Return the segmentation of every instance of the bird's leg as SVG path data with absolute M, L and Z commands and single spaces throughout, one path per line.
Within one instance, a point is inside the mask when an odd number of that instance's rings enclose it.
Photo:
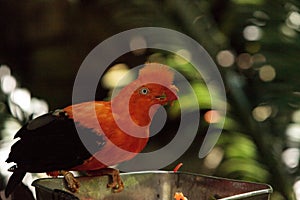
M 63 176 L 64 176 L 64 180 L 66 181 L 68 189 L 72 192 L 76 192 L 79 188 L 80 185 L 78 180 L 76 180 L 76 179 L 72 173 L 68 171 L 62 170 L 58 172 L 60 173 L 59 174 Z
M 111 182 L 107 184 L 108 189 L 109 188 L 112 188 L 112 191 L 118 193 L 116 192 L 120 192 L 124 189 L 124 185 L 122 179 L 121 179 L 119 170 L 111 168 L 103 168 L 98 170 L 88 171 L 87 174 L 93 176 L 100 176 L 107 175 L 111 177 Z

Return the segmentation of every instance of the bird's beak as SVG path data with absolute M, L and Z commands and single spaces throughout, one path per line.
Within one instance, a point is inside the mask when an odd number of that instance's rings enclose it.
M 166 100 L 171 103 L 176 100 L 178 99 L 177 92 L 179 91 L 177 87 L 173 85 L 165 91 Z
M 164 92 L 162 94 L 155 96 L 155 100 L 156 99 L 161 103 L 159 104 L 166 105 L 170 103 L 170 105 L 172 105 L 174 101 L 178 99 L 177 95 L 178 89 L 173 85 L 169 87 L 164 89 Z

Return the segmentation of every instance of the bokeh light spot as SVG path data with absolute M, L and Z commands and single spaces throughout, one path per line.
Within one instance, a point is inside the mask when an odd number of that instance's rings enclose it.
M 11 93 L 10 98 L 12 102 L 19 106 L 22 110 L 27 111 L 31 110 L 30 109 L 31 99 L 31 95 L 29 91 L 27 89 L 23 88 L 17 88 Z
M 300 199 L 300 179 L 299 179 L 297 180 L 296 180 L 293 186 L 294 193 L 296 197 L 294 197 L 298 200 Z
M 133 54 L 137 55 L 141 55 L 145 53 L 147 47 L 147 43 L 144 37 L 140 36 L 136 36 L 132 38 L 129 44 L 130 46 L 130 48 L 133 53 Z
M 5 75 L 1 77 L 1 88 L 4 93 L 7 94 L 11 93 L 16 87 L 17 86 L 17 82 L 15 78 L 13 76 L 9 75 Z
M 235 60 L 235 56 L 234 55 L 231 51 L 227 50 L 223 50 L 219 52 L 216 57 L 217 59 L 218 64 L 223 67 L 229 67 L 233 65 Z
M 240 54 L 237 58 L 237 62 L 236 60 L 238 66 L 242 69 L 247 69 L 251 68 L 253 63 L 252 56 L 250 54 L 246 53 L 244 53 Z
M 250 26 L 246 26 L 243 31 L 243 35 L 246 40 L 251 41 L 256 41 L 260 39 L 261 39 L 262 35 L 262 30 L 258 26 L 252 25 L 248 25 Z
M 49 109 L 49 107 L 46 101 L 40 99 L 34 98 L 32 98 L 30 104 L 31 112 L 33 116 L 32 117 L 33 119 L 44 114 L 48 113 Z
M 245 50 L 250 53 L 252 54 L 255 53 L 259 52 L 261 48 L 261 44 L 258 42 L 247 42 L 245 45 Z
M 295 142 L 299 143 L 300 141 L 300 124 L 292 123 L 293 124 L 289 124 L 287 127 L 286 131 L 286 135 L 289 141 Z
M 0 65 L 0 78 L 3 76 L 7 75 L 11 75 L 11 71 L 9 67 L 6 65 Z
M 181 65 L 187 64 L 189 61 L 190 59 L 191 61 L 191 54 L 188 50 L 184 49 L 181 49 L 176 52 L 175 61 L 176 62 Z
M 272 112 L 272 107 L 267 105 L 261 105 L 263 106 L 258 106 L 253 109 L 252 114 L 253 118 L 257 121 L 260 122 L 264 121 L 271 116 Z
M 122 77 L 126 75 L 129 70 L 127 65 L 122 63 L 123 64 L 117 64 L 111 67 L 102 78 L 102 85 L 107 88 L 111 89 L 116 87 L 117 86 L 121 87 L 126 85 L 131 82 L 134 78 L 130 76 L 126 76 L 126 80 Z M 122 80 L 122 83 L 119 83 L 120 80 Z
M 274 68 L 275 67 L 273 67 L 270 65 L 265 65 L 261 67 L 259 71 L 259 76 L 262 81 L 268 82 L 273 80 L 276 76 L 276 72 Z
M 284 35 L 288 37 L 295 38 L 297 36 L 297 32 L 295 30 L 284 24 L 280 26 L 280 30 L 282 33 Z
M 297 111 L 294 111 L 293 115 L 292 113 L 292 118 L 293 122 L 298 123 L 300 123 L 300 110 L 295 110 Z
M 221 117 L 219 113 L 217 112 L 219 111 L 213 110 L 209 110 L 211 111 L 207 111 L 204 115 L 204 118 L 206 122 L 211 123 L 215 123 L 219 122 Z
M 269 20 L 270 18 L 268 14 L 260 10 L 256 10 L 255 12 L 254 10 L 253 16 L 259 19 L 265 20 Z
M 289 148 L 284 151 L 283 151 L 281 156 L 282 158 L 283 163 L 290 169 L 296 169 L 294 168 L 298 167 L 299 163 L 300 151 L 298 148 Z
M 298 12 L 294 11 L 290 12 L 289 14 L 286 22 L 289 27 L 297 29 L 300 27 L 300 14 Z
M 224 151 L 220 147 L 216 147 L 211 150 L 211 151 L 206 157 L 204 161 L 204 165 L 209 169 L 213 169 L 217 168 L 220 164 L 224 156 Z
M 252 57 L 252 62 L 255 64 L 261 64 L 266 62 L 266 57 L 262 54 L 256 53 L 258 54 L 254 54 Z

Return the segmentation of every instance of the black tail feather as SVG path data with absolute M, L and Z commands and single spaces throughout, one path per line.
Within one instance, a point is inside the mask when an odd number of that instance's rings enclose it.
M 19 171 L 15 171 L 11 176 L 9 179 L 8 183 L 5 190 L 5 195 L 7 199 L 9 195 L 13 192 L 17 185 L 21 183 L 26 173 L 27 172 Z

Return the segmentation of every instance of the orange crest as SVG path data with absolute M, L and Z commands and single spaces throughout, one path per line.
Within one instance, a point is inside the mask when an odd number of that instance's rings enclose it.
M 144 67 L 139 71 L 139 75 L 138 79 L 142 81 L 141 82 L 147 83 L 155 81 L 155 83 L 157 83 L 163 85 L 172 85 L 174 78 L 174 72 L 170 70 L 171 69 L 167 66 L 162 64 L 156 63 L 146 63 Z

